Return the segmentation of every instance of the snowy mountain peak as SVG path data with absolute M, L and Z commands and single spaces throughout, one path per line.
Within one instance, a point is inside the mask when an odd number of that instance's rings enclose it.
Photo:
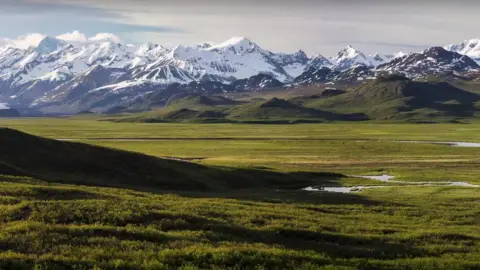
M 466 40 L 459 44 L 452 44 L 445 46 L 445 49 L 450 51 L 461 52 L 466 52 L 473 49 L 478 48 L 476 47 L 480 46 L 480 39 L 469 39 L 471 40 Z
M 222 43 L 210 47 L 206 50 L 213 51 L 221 51 L 225 52 L 228 51 L 232 52 L 236 54 L 240 54 L 253 51 L 254 50 L 259 47 L 259 46 L 247 38 L 245 37 L 234 37 Z
M 202 49 L 207 49 L 213 46 L 213 44 L 208 42 L 204 42 L 206 43 L 199 44 L 196 46 Z
M 151 43 L 152 42 L 148 42 L 144 44 L 139 47 L 139 51 L 142 50 L 147 51 L 157 47 L 159 45 L 155 44 Z
M 182 60 L 191 58 L 196 56 L 198 50 L 197 48 L 180 45 L 174 47 L 168 54 L 170 58 L 175 59 L 180 59 Z
M 148 56 L 146 55 L 159 56 L 160 54 L 160 52 L 162 52 L 166 49 L 162 46 L 157 44 L 150 43 L 152 42 L 147 42 L 139 47 L 135 54 L 139 56 Z
M 50 36 L 47 36 L 41 40 L 37 46 L 35 50 L 36 52 L 41 53 L 50 53 L 55 51 L 64 45 L 65 45 L 65 42 Z
M 402 51 L 399 52 L 394 54 L 393 54 L 391 58 L 398 58 L 403 57 L 408 55 L 409 54 Z
M 308 60 L 308 57 L 306 53 L 302 50 L 298 50 L 298 51 L 294 53 L 294 56 L 300 59 L 303 59 Z
M 361 52 L 353 48 L 352 46 L 348 45 L 348 46 L 339 52 L 336 57 L 330 59 L 334 66 L 334 69 L 339 70 L 345 70 L 351 67 L 358 65 L 373 66 L 372 62 L 368 60 L 366 56 Z
M 254 44 L 251 40 L 245 37 L 232 37 L 232 38 L 222 43 L 217 45 L 217 46 L 221 47 L 236 46 L 250 46 Z
M 388 57 L 384 56 L 383 56 L 377 52 L 378 53 L 376 53 L 371 56 L 374 61 L 380 62 L 384 62 L 386 60 L 384 59 Z
M 309 61 L 308 65 L 305 69 L 305 71 L 313 67 L 314 68 L 319 69 L 317 68 L 330 67 L 328 68 L 332 67 L 332 63 L 325 57 L 322 55 L 318 53 L 314 55 L 313 55 Z
M 354 58 L 358 56 L 363 56 L 363 53 L 360 52 L 355 49 L 350 45 L 347 46 L 347 47 L 342 50 L 337 54 L 337 58 Z
M 479 63 L 480 63 L 480 39 L 469 39 L 471 40 L 466 40 L 459 44 L 454 44 L 448 45 L 444 47 L 446 50 L 458 53 L 464 55 L 468 56 L 473 59 Z
M 435 59 L 444 58 L 459 58 L 464 56 L 460 54 L 455 52 L 451 52 L 441 47 L 435 46 L 437 47 L 432 47 L 423 51 L 422 54 L 426 55 L 431 58 L 437 60 Z

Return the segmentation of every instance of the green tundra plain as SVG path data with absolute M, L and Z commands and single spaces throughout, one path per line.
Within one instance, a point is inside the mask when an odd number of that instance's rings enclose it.
M 86 116 L 70 118 L 1 119 L 0 138 L 4 153 L 0 153 L 0 215 L 2 229 L 0 233 L 0 268 L 37 269 L 427 269 L 480 269 L 480 189 L 474 186 L 480 185 L 480 148 L 459 147 L 433 142 L 480 142 L 480 124 L 416 124 L 355 122 L 347 123 L 279 125 L 269 124 L 115 123 Z M 318 187 L 387 186 L 346 193 L 301 190 L 308 186 Z M 390 174 L 400 183 L 384 182 L 356 177 Z M 465 182 L 473 186 L 453 186 L 440 184 L 452 181 Z M 34 165 L 29 159 L 42 160 L 44 166 Z M 71 158 L 74 152 L 82 152 L 81 156 Z M 94 180 L 88 178 L 90 172 L 96 176 Z M 420 186 L 414 182 L 429 182 Z

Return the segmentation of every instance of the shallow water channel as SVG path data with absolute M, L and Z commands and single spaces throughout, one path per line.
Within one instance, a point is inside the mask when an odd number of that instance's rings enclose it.
M 376 180 L 380 182 L 385 182 L 403 184 L 398 186 L 392 185 L 365 186 L 343 187 L 323 187 L 317 188 L 313 187 L 309 187 L 302 189 L 305 191 L 316 192 L 320 191 L 329 192 L 346 193 L 359 192 L 365 189 L 387 188 L 396 187 L 407 187 L 430 186 L 436 187 L 447 186 L 453 186 L 475 188 L 480 188 L 480 185 L 475 185 L 464 182 L 451 181 L 445 182 L 421 182 L 399 181 L 391 180 L 395 178 L 394 176 L 384 174 L 379 176 L 365 176 L 351 175 L 351 177 L 363 178 L 365 179 Z
M 480 148 L 480 143 L 474 142 L 446 142 L 428 141 L 397 141 L 395 142 L 408 143 L 428 144 L 446 145 L 454 147 L 465 147 L 476 148 Z

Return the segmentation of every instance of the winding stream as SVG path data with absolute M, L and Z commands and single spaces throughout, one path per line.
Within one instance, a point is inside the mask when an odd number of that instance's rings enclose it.
M 446 182 L 415 182 L 399 181 L 391 180 L 396 177 L 384 174 L 379 176 L 365 176 L 351 175 L 351 177 L 363 178 L 365 179 L 376 180 L 380 182 L 385 182 L 403 184 L 398 186 L 392 185 L 384 186 L 380 185 L 378 186 L 365 186 L 343 187 L 323 187 L 319 188 L 309 187 L 302 189 L 306 191 L 314 192 L 321 191 L 343 193 L 360 192 L 361 190 L 368 189 L 399 187 L 408 187 L 429 186 L 433 187 L 450 186 L 462 187 L 475 188 L 480 188 L 480 185 L 476 185 L 465 182 L 452 181 Z M 468 142 L 449 142 L 427 141 L 396 141 L 394 142 L 405 143 L 432 144 L 452 146 L 453 147 L 461 147 L 480 148 L 480 143 Z
M 407 143 L 427 144 L 448 145 L 446 146 L 459 147 L 465 147 L 476 148 L 480 148 L 480 143 L 472 142 L 448 142 L 428 141 L 411 141 L 399 140 L 401 141 L 396 141 L 394 142 Z
M 320 187 L 322 188 L 309 187 L 302 189 L 305 191 L 316 192 L 320 191 L 342 193 L 346 193 L 359 192 L 365 189 L 387 188 L 398 187 L 415 187 L 422 186 L 437 187 L 452 186 L 461 187 L 476 188 L 480 188 L 480 185 L 475 185 L 464 182 L 453 181 L 445 182 L 419 182 L 399 181 L 391 180 L 395 178 L 394 176 L 384 174 L 379 176 L 365 176 L 351 175 L 351 177 L 363 178 L 365 179 L 376 180 L 380 182 L 385 182 L 403 184 L 407 184 L 398 186 L 392 185 L 381 186 L 383 185 L 375 186 L 365 186 L 343 187 Z

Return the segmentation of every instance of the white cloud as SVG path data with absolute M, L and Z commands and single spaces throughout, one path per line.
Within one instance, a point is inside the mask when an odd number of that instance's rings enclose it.
M 4 103 L 0 103 L 0 110 L 9 109 L 8 105 Z
M 88 38 L 85 34 L 78 31 L 74 31 L 55 36 L 57 39 L 66 41 L 67 42 L 78 43 L 76 42 L 83 43 L 92 42 L 111 41 L 117 43 L 123 43 L 120 37 L 114 34 L 110 33 L 100 33 Z M 33 34 L 28 34 L 17 37 L 16 39 L 0 38 L 0 47 L 6 46 L 11 47 L 22 49 L 27 49 L 31 47 L 35 47 L 47 36 L 39 33 L 31 33 Z
M 67 41 L 86 42 L 87 40 L 87 38 L 85 34 L 81 33 L 78 31 L 73 31 L 73 32 L 62 34 L 55 37 L 58 39 Z
M 33 47 L 38 45 L 39 44 L 41 40 L 45 38 L 45 35 L 38 33 L 31 33 L 33 34 L 29 34 L 21 36 L 15 39 L 2 39 L 2 41 L 0 41 L 0 44 L 13 47 L 24 49 L 26 49 L 33 46 Z
M 87 40 L 94 41 L 112 41 L 116 43 L 121 43 L 122 41 L 120 37 L 114 34 L 110 33 L 100 33 L 90 38 Z
M 86 38 L 88 37 L 84 34 L 76 30 L 75 31 L 63 34 L 56 36 L 57 39 L 73 42 L 85 42 L 92 41 L 96 42 L 101 41 L 111 41 L 117 43 L 121 43 L 122 41 L 120 37 L 114 34 L 110 33 L 99 33 L 94 36 Z

